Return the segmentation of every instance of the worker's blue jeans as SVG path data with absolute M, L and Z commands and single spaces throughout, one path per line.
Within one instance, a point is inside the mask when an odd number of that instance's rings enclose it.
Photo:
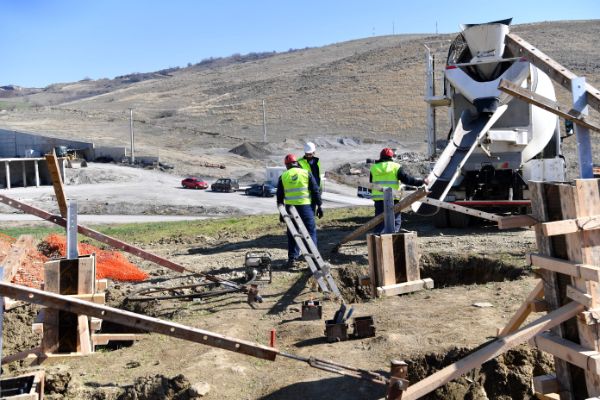
M 295 207 L 309 234 L 313 241 L 316 247 L 317 243 L 317 239 L 315 217 L 312 207 L 309 203 L 308 205 L 296 205 L 292 207 Z M 289 230 L 287 231 L 288 243 L 288 260 L 296 260 L 300 258 L 300 250 L 297 246 L 295 241 Z M 287 209 L 292 206 L 286 206 L 286 210 Z
M 384 213 L 384 201 L 374 201 L 375 212 L 375 216 L 377 216 Z M 394 232 L 396 233 L 400 231 L 401 227 L 401 213 L 397 213 L 395 216 L 395 223 Z M 383 221 L 375 227 L 373 231 L 374 234 L 381 234 L 384 230 L 384 223 Z M 394 204 L 398 203 L 398 200 L 394 200 Z

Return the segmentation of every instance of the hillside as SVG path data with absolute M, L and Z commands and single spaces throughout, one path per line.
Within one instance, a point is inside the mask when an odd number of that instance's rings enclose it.
M 59 136 L 87 139 L 103 143 L 127 145 L 129 136 L 128 108 L 134 108 L 137 144 L 153 151 L 160 149 L 161 155 L 177 160 L 202 153 L 211 148 L 230 148 L 242 141 L 263 141 L 262 100 L 266 100 L 268 141 L 281 142 L 287 139 L 323 136 L 346 136 L 375 139 L 392 137 L 400 141 L 419 142 L 423 140 L 425 109 L 423 101 L 424 73 L 424 43 L 436 50 L 438 65 L 442 65 L 451 35 L 401 35 L 374 37 L 260 57 L 243 57 L 225 62 L 205 62 L 194 66 L 143 74 L 134 74 L 110 80 L 89 80 L 54 85 L 19 97 L 4 97 L 1 102 L 0 127 L 12 129 L 50 133 Z M 595 86 L 600 86 L 600 50 L 594 45 L 600 35 L 600 20 L 539 23 L 514 26 L 512 30 L 576 73 L 584 76 Z M 569 96 L 561 89 L 558 97 L 566 102 Z M 440 133 L 444 130 L 443 114 L 440 118 Z

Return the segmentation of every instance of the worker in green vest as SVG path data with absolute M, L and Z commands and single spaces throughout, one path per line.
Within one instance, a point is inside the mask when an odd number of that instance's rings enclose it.
M 319 188 L 312 174 L 299 166 L 296 156 L 292 154 L 288 154 L 284 160 L 287 170 L 283 173 L 279 179 L 277 187 L 277 204 L 284 204 L 288 210 L 294 206 L 316 247 L 317 241 L 315 217 L 315 213 L 311 204 L 316 204 L 316 214 L 318 218 L 323 218 L 323 212 L 321 208 L 322 203 Z M 300 250 L 297 245 L 294 238 L 288 229 L 287 233 L 288 241 L 288 266 L 292 267 L 296 265 L 300 258 Z
M 396 195 L 394 199 L 394 204 L 398 203 L 401 194 L 400 187 L 400 182 L 412 186 L 420 186 L 427 183 L 427 178 L 423 179 L 418 179 L 411 176 L 404 172 L 400 164 L 393 161 L 394 153 L 391 148 L 383 148 L 380 153 L 380 158 L 371 166 L 370 173 L 370 181 L 374 187 L 371 193 L 374 204 L 376 216 L 384 212 L 384 194 L 382 190 L 378 190 L 377 188 L 383 189 L 389 187 L 395 191 Z M 401 213 L 397 213 L 395 217 L 395 232 L 399 232 L 401 228 Z M 383 222 L 374 228 L 374 233 L 379 234 L 383 231 L 384 227 Z
M 304 145 L 304 156 L 298 159 L 298 163 L 300 167 L 312 173 L 313 176 L 322 194 L 323 189 L 322 178 L 323 172 L 321 166 L 320 159 L 315 156 L 316 148 L 315 144 L 313 142 L 309 142 Z M 315 208 L 313 204 L 313 209 Z

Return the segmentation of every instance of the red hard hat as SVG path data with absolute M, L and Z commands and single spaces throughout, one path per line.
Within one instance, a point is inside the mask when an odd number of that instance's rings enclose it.
M 390 148 L 383 148 L 380 153 L 380 157 L 385 157 L 392 158 L 394 155 L 394 151 Z
M 293 154 L 290 154 L 286 155 L 284 162 L 286 165 L 297 162 L 297 159 L 295 155 Z

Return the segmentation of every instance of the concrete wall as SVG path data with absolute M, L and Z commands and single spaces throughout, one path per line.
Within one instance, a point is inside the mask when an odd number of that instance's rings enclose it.
M 36 179 L 35 164 L 37 161 L 38 167 L 39 185 L 51 185 L 52 183 L 46 160 L 24 159 L 10 161 L 0 160 L 0 188 L 4 189 L 8 187 L 7 180 L 7 173 L 6 165 L 8 162 L 8 167 L 10 183 L 10 187 L 36 186 Z M 23 175 L 23 170 L 25 170 L 25 175 Z
M 103 157 L 111 159 L 116 162 L 120 162 L 128 156 L 127 151 L 128 150 L 124 147 L 99 146 L 94 147 L 94 160 L 98 158 Z
M 34 156 L 48 153 L 56 146 L 62 145 L 73 149 L 82 150 L 82 155 L 89 160 L 93 159 L 93 143 L 87 142 L 64 139 L 41 135 L 0 129 L 0 158 L 13 158 L 32 157 L 32 155 L 28 154 L 28 150 L 34 149 Z

